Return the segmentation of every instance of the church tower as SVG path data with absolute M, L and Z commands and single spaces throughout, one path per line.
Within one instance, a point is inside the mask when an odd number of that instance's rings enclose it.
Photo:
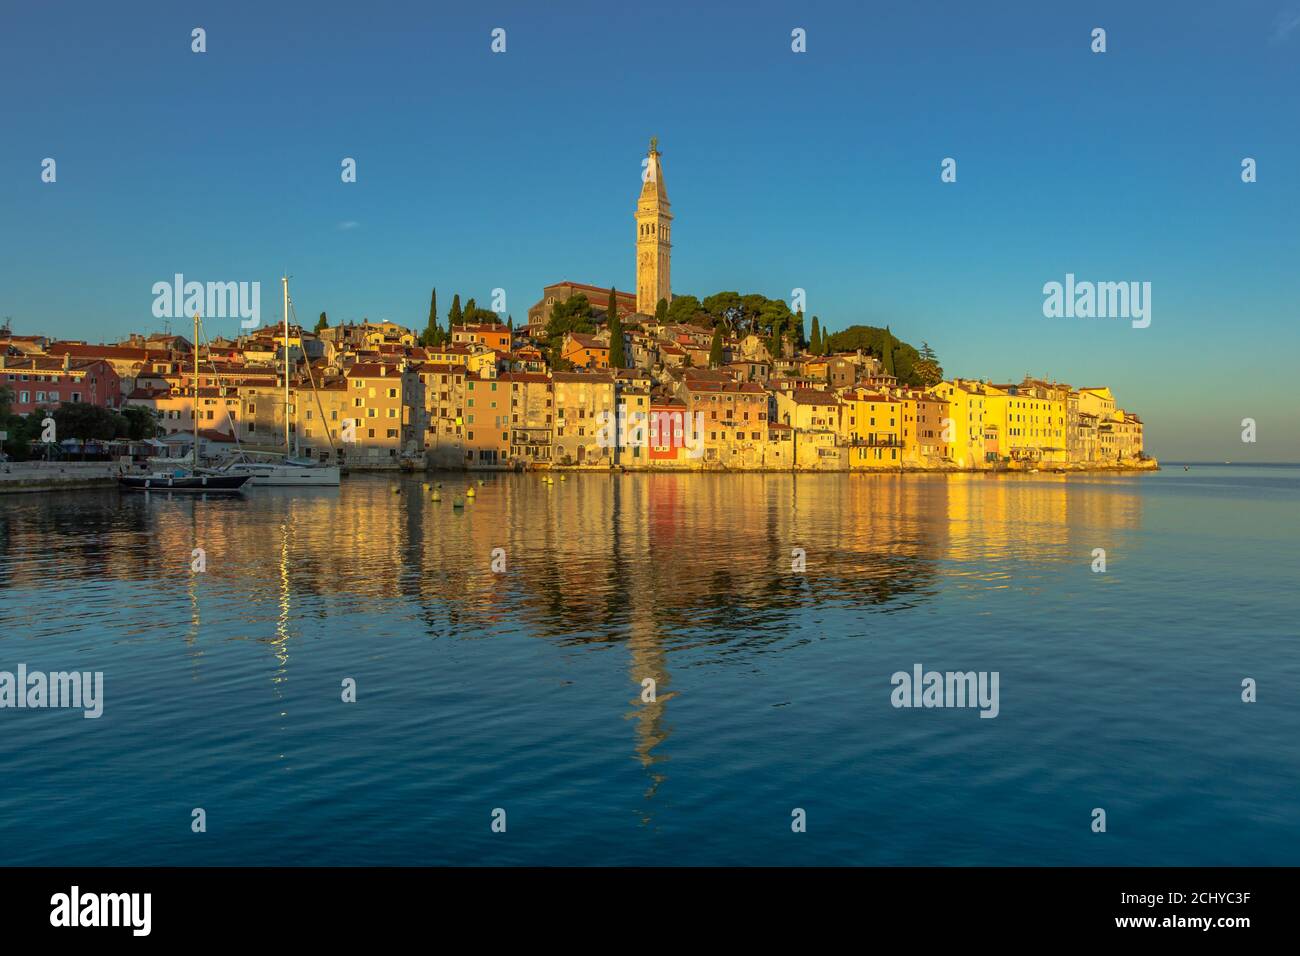
M 636 296 L 638 313 L 653 315 L 661 298 L 671 302 L 670 273 L 672 216 L 664 182 L 661 155 L 657 148 L 657 138 L 651 138 L 644 172 L 642 189 L 635 214 L 637 227 L 636 248 Z

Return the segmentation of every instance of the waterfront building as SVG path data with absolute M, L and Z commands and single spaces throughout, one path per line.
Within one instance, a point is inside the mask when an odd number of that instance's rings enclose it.
M 1030 464 L 1064 464 L 1068 460 L 1067 425 L 1069 386 L 1026 378 L 1021 384 L 1003 384 L 990 387 L 986 426 L 996 428 L 1000 442 L 998 452 L 1003 459 Z
M 613 460 L 613 449 L 608 442 L 601 443 L 601 427 L 615 412 L 615 398 L 614 375 L 608 370 L 592 372 L 556 372 L 552 374 L 555 414 L 552 462 L 563 465 L 610 465 Z
M 903 402 L 884 393 L 875 393 L 862 389 L 848 389 L 840 395 L 839 434 L 849 449 L 848 463 L 851 470 L 896 467 L 901 464 Z
M 549 376 L 540 373 L 520 372 L 508 372 L 498 376 L 498 382 L 509 390 L 510 414 L 509 430 L 510 438 L 508 456 L 512 463 L 522 463 L 529 466 L 550 462 L 552 453 L 554 404 L 553 384 Z
M 948 404 L 952 440 L 948 445 L 952 463 L 961 468 L 982 468 L 988 464 L 990 453 L 996 459 L 997 447 L 997 427 L 992 428 L 992 448 L 988 447 L 989 433 L 986 420 L 987 403 L 991 402 L 993 390 L 983 383 L 962 379 L 938 383 L 930 389 L 931 393 Z
M 12 391 L 11 414 L 26 415 L 39 409 L 54 411 L 64 402 L 81 402 L 112 409 L 120 407 L 122 400 L 121 380 L 112 363 L 101 358 L 74 359 L 66 351 L 58 358 L 43 356 L 0 356 L 0 382 Z

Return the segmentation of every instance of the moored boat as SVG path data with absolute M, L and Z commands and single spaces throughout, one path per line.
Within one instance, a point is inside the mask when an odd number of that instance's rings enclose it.
M 249 475 L 219 475 L 155 472 L 145 475 L 119 475 L 119 486 L 124 490 L 214 494 L 238 494 L 250 479 Z
M 215 476 L 243 475 L 252 478 L 252 485 L 277 487 L 314 486 L 337 487 L 340 483 L 340 471 L 338 466 L 291 458 L 285 458 L 279 461 L 259 461 L 247 453 L 238 453 L 232 459 L 214 469 L 200 469 L 200 474 Z
M 198 363 L 199 345 L 199 313 L 194 314 L 194 353 L 192 418 L 194 423 L 192 447 L 189 454 L 191 463 L 186 469 L 156 470 L 140 475 L 119 475 L 118 483 L 121 490 L 172 492 L 198 494 L 238 494 L 250 479 L 249 475 L 217 475 L 198 473 L 192 463 L 197 461 L 199 445 L 198 414 L 193 410 L 197 405 L 199 389 Z

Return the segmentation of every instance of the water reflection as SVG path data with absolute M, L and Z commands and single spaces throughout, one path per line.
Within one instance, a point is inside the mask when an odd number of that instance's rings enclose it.
M 630 754 L 645 774 L 641 822 L 652 822 L 651 807 L 668 774 L 674 659 L 690 651 L 692 666 L 743 666 L 819 638 L 806 624 L 838 609 L 860 614 L 899 614 L 923 607 L 945 590 L 976 595 L 1062 562 L 1085 562 L 1090 551 L 1140 527 L 1143 503 L 1135 479 L 1106 481 L 1059 477 L 746 475 L 581 475 L 546 484 L 534 476 L 491 476 L 461 510 L 452 505 L 472 481 L 463 476 L 353 477 L 341 489 L 295 490 L 254 489 L 242 500 L 101 492 L 17 497 L 0 501 L 0 589 L 6 608 L 32 607 L 49 582 L 84 584 L 80 600 L 25 623 L 33 637 L 80 630 L 94 641 L 96 621 L 110 621 L 133 640 L 168 641 L 179 631 L 196 681 L 214 642 L 256 640 L 272 651 L 266 678 L 281 701 L 291 656 L 312 653 L 306 634 L 351 642 L 370 638 L 358 628 L 434 641 L 495 640 L 517 633 L 576 650 L 619 647 L 629 692 L 616 714 L 632 724 Z M 491 573 L 492 550 L 506 548 L 509 573 Z M 206 551 L 207 572 L 190 572 L 191 551 Z M 655 679 L 657 700 L 641 701 L 642 680 Z M 791 571 L 793 548 L 806 551 L 806 571 Z M 432 483 L 442 482 L 442 502 L 431 501 Z M 115 581 L 130 589 L 103 590 Z

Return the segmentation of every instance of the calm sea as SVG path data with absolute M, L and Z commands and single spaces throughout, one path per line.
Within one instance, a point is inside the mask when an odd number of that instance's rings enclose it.
M 1176 466 L 1145 476 L 572 476 L 549 487 L 536 476 L 351 477 L 340 490 L 252 490 L 240 501 L 94 492 L 0 497 L 0 669 L 103 671 L 104 714 L 96 721 L 69 710 L 0 709 L 0 864 L 1296 864 L 1300 857 L 1300 467 Z M 919 664 L 927 670 L 999 672 L 999 716 L 961 708 L 895 709 L 890 676 Z M 478 497 L 457 511 L 451 499 L 473 483 Z M 1242 679 L 1257 681 L 1257 703 L 1242 702 Z M 192 548 L 205 550 L 207 571 L 191 573 Z M 1092 833 L 1093 808 L 1106 810 L 1106 833 Z M 193 809 L 206 811 L 206 833 L 191 832 Z M 356 680 L 356 703 L 341 701 L 344 679 Z M 806 812 L 806 833 L 791 832 L 794 809 Z M 643 679 L 656 681 L 655 702 L 642 701 Z M 794 548 L 806 552 L 804 572 L 791 572 Z M 1091 571 L 1096 548 L 1105 549 L 1106 572 Z M 495 809 L 505 810 L 506 832 L 491 831 Z M 493 573 L 493 549 L 504 549 L 505 573 Z M 429 483 L 442 481 L 443 502 L 430 501 Z

